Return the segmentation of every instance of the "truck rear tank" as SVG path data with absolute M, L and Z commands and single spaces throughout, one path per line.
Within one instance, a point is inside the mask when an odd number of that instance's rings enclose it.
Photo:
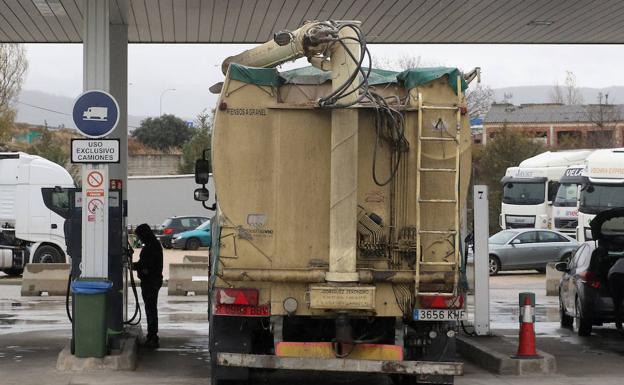
M 471 137 L 464 94 L 467 85 L 463 74 L 455 68 L 422 68 L 397 72 L 356 67 L 361 63 L 341 57 L 349 72 L 360 71 L 352 78 L 354 103 L 348 106 L 341 97 L 322 105 L 337 87 L 338 69 L 323 71 L 325 64 L 309 59 L 315 66 L 286 71 L 235 64 L 236 58 L 230 60 L 215 114 L 212 142 L 212 166 L 218 202 L 217 220 L 213 220 L 210 281 L 210 338 L 214 383 L 228 379 L 246 379 L 251 368 L 379 372 L 395 375 L 398 380 L 449 383 L 464 370 L 454 357 L 458 320 L 464 317 L 464 277 L 461 252 L 461 229 L 471 170 Z M 337 219 L 332 211 L 341 205 L 345 206 Z M 358 97 L 367 92 L 371 97 Z

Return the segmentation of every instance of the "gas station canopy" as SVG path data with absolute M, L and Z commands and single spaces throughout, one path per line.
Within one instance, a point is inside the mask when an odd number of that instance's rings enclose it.
M 624 2 L 618 0 L 410 0 L 111 0 L 110 11 L 111 24 L 128 24 L 128 42 L 133 43 L 260 43 L 271 39 L 273 33 L 282 29 L 295 29 L 306 20 L 361 20 L 369 42 L 376 43 L 526 43 L 549 44 L 588 43 L 624 43 Z M 84 6 L 82 0 L 0 0 L 0 42 L 49 43 L 78 43 L 82 41 Z

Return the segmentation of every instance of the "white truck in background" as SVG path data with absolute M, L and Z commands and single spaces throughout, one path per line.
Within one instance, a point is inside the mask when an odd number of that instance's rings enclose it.
M 503 185 L 503 193 L 499 223 L 502 229 L 517 228 L 552 228 L 552 204 L 558 190 L 559 180 L 569 167 L 583 162 L 592 151 L 588 150 L 570 150 L 572 151 L 545 152 L 523 161 L 516 167 L 509 167 L 501 181 Z
M 585 163 L 585 169 L 583 173 L 583 183 L 580 189 L 579 200 L 579 206 L 577 234 L 577 241 L 582 242 L 587 241 L 592 239 L 589 223 L 599 212 L 617 207 L 624 207 L 624 148 L 616 148 L 614 149 L 604 149 L 596 151 L 588 157 Z
M 583 173 L 585 169 L 585 164 L 570 166 L 559 180 L 559 187 L 555 198 L 553 202 L 552 214 L 554 229 L 574 238 L 577 238 L 578 214 L 578 198 L 579 190 L 583 183 Z
M 47 207 L 53 202 L 46 204 L 46 200 L 64 199 L 65 194 L 54 194 L 55 187 L 70 188 L 75 187 L 72 177 L 63 167 L 46 159 L 21 152 L 0 152 L 0 270 L 10 275 L 21 274 L 26 263 L 61 263 L 66 262 L 64 231 L 64 218 Z M 57 206 L 63 206 L 63 202 L 55 202 Z

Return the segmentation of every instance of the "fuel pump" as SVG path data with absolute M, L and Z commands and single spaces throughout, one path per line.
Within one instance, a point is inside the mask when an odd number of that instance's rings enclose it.
M 123 331 L 123 323 L 137 325 L 141 317 L 137 293 L 133 277 L 131 273 L 133 248 L 128 244 L 126 230 L 122 227 L 124 212 L 121 189 L 109 189 L 109 224 L 108 241 L 109 245 L 108 272 L 108 279 L 113 285 L 107 296 L 107 325 L 109 337 L 109 346 L 113 349 L 119 348 L 119 336 Z M 82 223 L 82 190 L 77 188 L 62 188 L 57 187 L 42 189 L 44 200 L 47 207 L 65 218 L 64 229 L 67 252 L 71 260 L 71 265 L 66 302 L 67 317 L 72 321 L 74 314 L 69 305 L 69 287 L 72 281 L 81 277 L 82 257 L 82 241 L 81 237 Z M 129 280 L 135 299 L 136 307 L 133 316 L 124 322 L 124 294 Z M 129 274 L 130 280 L 125 279 Z

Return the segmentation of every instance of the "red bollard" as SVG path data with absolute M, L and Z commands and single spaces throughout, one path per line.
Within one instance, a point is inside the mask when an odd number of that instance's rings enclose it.
M 537 358 L 541 357 L 536 353 L 535 340 L 534 319 L 533 314 L 534 310 L 529 296 L 524 296 L 524 302 L 521 313 L 521 319 L 519 335 L 519 342 L 517 354 L 512 358 Z

